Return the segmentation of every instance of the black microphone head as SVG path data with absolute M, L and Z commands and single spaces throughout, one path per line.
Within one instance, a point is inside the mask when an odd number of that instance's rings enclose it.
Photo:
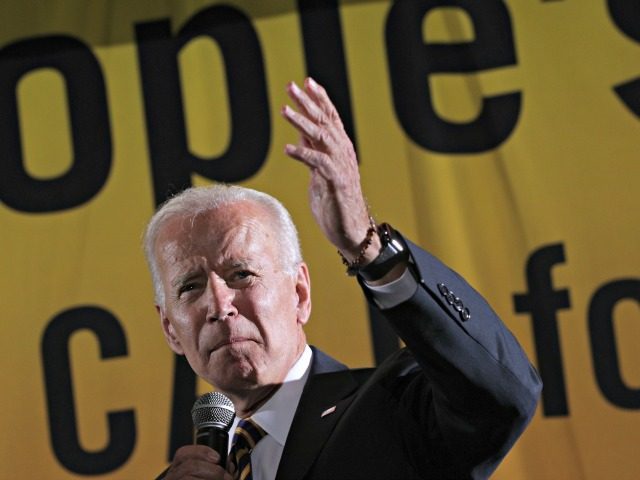
M 209 427 L 220 428 L 228 432 L 232 424 L 235 416 L 234 405 L 228 397 L 219 392 L 208 392 L 196 400 L 191 411 L 194 426 L 198 430 L 202 428 Z

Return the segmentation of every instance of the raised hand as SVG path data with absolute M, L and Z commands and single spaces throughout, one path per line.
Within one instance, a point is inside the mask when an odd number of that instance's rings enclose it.
M 311 175 L 309 187 L 309 197 L 312 213 L 327 238 L 343 255 L 350 262 L 361 256 L 360 263 L 365 264 L 375 258 L 380 248 L 379 238 L 375 233 L 369 236 L 371 244 L 361 255 L 368 230 L 371 225 L 367 204 L 362 193 L 358 163 L 353 145 L 347 134 L 337 111 L 323 87 L 310 78 L 306 78 L 302 89 L 293 82 L 288 84 L 287 91 L 298 110 L 285 106 L 282 110 L 282 115 L 300 132 L 300 139 L 297 145 L 287 144 L 284 152 L 291 157 L 300 161 L 309 167 Z

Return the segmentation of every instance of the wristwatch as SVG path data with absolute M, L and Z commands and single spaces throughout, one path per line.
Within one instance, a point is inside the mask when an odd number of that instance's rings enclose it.
M 381 241 L 382 246 L 379 255 L 371 262 L 365 266 L 358 269 L 358 275 L 366 281 L 376 281 L 383 277 L 394 267 L 398 264 L 405 263 L 409 260 L 410 255 L 408 247 L 403 238 L 387 223 L 383 223 L 378 226 L 377 231 Z

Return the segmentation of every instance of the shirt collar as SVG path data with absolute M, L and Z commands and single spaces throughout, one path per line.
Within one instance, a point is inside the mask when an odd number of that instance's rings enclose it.
M 276 441 L 282 446 L 284 446 L 296 410 L 309 373 L 312 356 L 311 348 L 306 344 L 303 353 L 287 374 L 283 383 L 268 401 L 250 417 Z M 231 431 L 233 431 L 240 419 L 236 417 Z

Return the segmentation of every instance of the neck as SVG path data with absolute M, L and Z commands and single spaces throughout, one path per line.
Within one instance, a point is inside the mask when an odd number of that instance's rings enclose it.
M 241 395 L 226 393 L 233 403 L 236 411 L 236 416 L 242 418 L 246 418 L 252 415 L 274 395 L 276 391 L 280 388 L 281 384 L 277 384 L 275 385 L 268 385 L 252 391 L 248 393 L 244 391 Z

